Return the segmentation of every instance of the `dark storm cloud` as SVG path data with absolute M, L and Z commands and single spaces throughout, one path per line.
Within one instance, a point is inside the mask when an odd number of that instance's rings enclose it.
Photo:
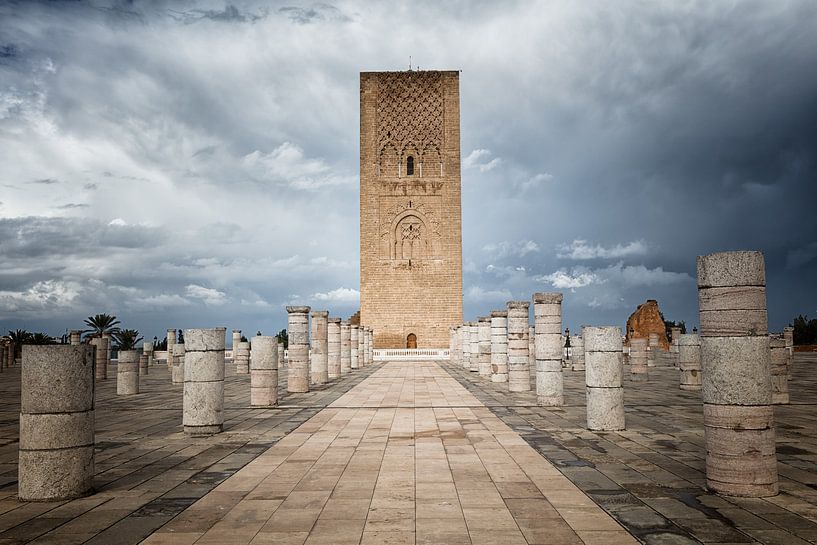
M 127 314 L 141 329 L 220 324 L 251 330 L 283 328 L 285 303 L 296 301 L 350 314 L 358 304 L 358 71 L 406 68 L 410 54 L 416 67 L 461 69 L 464 288 L 466 319 L 539 291 L 563 290 L 565 325 L 618 324 L 643 300 L 657 297 L 667 318 L 696 323 L 695 255 L 727 249 L 759 249 L 766 253 L 770 320 L 777 330 L 796 313 L 817 313 L 817 217 L 813 211 L 817 188 L 817 50 L 813 46 L 817 5 L 807 1 L 724 3 L 622 2 L 540 3 L 453 2 L 300 4 L 212 0 L 205 2 L 20 4 L 0 6 L 0 163 L 4 166 L 0 235 L 0 320 L 22 315 L 57 326 L 79 312 L 104 310 Z M 51 218 L 56 210 L 78 218 Z

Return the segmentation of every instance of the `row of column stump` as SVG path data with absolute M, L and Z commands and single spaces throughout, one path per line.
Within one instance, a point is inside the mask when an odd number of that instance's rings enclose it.
M 94 460 L 94 407 L 95 381 L 107 379 L 109 338 L 97 337 L 89 344 L 81 344 L 79 332 L 71 332 L 69 345 L 24 345 L 22 351 L 20 436 L 18 478 L 18 497 L 24 501 L 53 501 L 80 497 L 93 492 Z M 313 312 L 313 340 L 311 353 L 308 325 L 309 307 L 289 307 L 289 359 L 287 388 L 289 392 L 309 392 L 310 373 L 315 384 L 323 384 L 373 362 L 372 329 L 329 317 L 326 311 Z M 183 430 L 192 437 L 210 436 L 222 431 L 224 418 L 225 342 L 226 328 L 185 329 L 184 343 L 176 343 L 176 329 L 168 329 L 167 363 L 173 384 L 183 384 Z M 278 402 L 279 363 L 283 363 L 283 347 L 274 336 L 254 336 L 250 342 L 241 342 L 240 332 L 233 331 L 233 356 L 237 374 L 250 373 L 250 404 L 255 407 L 275 407 Z M 119 351 L 117 368 L 117 395 L 139 394 L 139 376 L 147 374 L 154 361 L 153 344 L 146 342 L 142 351 Z
M 773 407 L 775 403 L 789 403 L 788 386 L 793 350 L 792 328 L 787 328 L 782 335 L 768 335 L 764 258 L 761 252 L 726 252 L 697 257 L 700 334 L 681 334 L 680 328 L 673 328 L 670 350 L 679 370 L 679 389 L 701 392 L 706 451 L 706 472 L 708 489 L 726 495 L 762 497 L 778 494 Z M 537 404 L 546 408 L 563 406 L 561 293 L 537 293 L 533 295 L 533 327 L 529 327 L 529 301 L 508 301 L 506 309 L 450 329 L 451 362 L 497 383 L 507 383 L 509 392 L 530 392 L 533 372 Z M 650 368 L 657 364 L 658 338 L 632 338 L 625 349 L 620 328 L 612 326 L 597 327 L 583 326 L 581 336 L 571 336 L 573 371 L 585 371 L 587 429 L 597 431 L 616 431 L 625 429 L 624 392 L 623 388 L 625 355 L 629 362 L 631 383 L 647 382 Z

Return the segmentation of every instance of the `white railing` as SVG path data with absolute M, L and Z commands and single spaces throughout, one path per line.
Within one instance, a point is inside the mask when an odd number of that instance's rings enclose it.
M 376 361 L 386 361 L 427 360 L 447 360 L 451 357 L 449 349 L 373 349 L 373 359 Z

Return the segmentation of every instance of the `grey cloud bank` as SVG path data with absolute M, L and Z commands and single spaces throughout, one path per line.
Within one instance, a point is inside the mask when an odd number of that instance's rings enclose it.
M 224 326 L 271 333 L 286 326 L 284 306 L 293 302 L 331 308 L 333 316 L 353 313 L 358 299 L 358 71 L 407 68 L 409 54 L 421 68 L 462 68 L 463 242 L 465 315 L 469 318 L 539 290 L 564 290 L 564 324 L 618 324 L 645 298 L 657 298 L 667 318 L 696 324 L 695 255 L 730 249 L 760 249 L 766 254 L 770 325 L 779 330 L 797 313 L 817 314 L 817 161 L 817 49 L 813 47 L 817 6 L 811 1 L 776 2 L 538 3 L 313 3 L 4 3 L 0 12 L 0 329 L 23 327 L 59 334 L 96 311 L 113 313 L 151 338 L 169 327 Z

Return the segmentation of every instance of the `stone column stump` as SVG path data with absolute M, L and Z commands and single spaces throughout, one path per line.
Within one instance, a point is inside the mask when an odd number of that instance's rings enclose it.
M 172 370 L 173 362 L 173 346 L 176 342 L 176 329 L 167 329 L 166 337 L 167 343 L 166 352 L 167 356 L 167 360 L 166 362 L 168 370 Z
M 220 433 L 223 427 L 224 417 L 225 336 L 226 328 L 210 328 L 206 329 L 185 329 L 185 348 L 183 410 L 183 425 L 185 433 L 192 436 L 207 436 Z
M 766 497 L 778 494 L 778 482 L 773 413 L 768 328 L 767 322 L 764 257 L 761 252 L 723 252 L 697 257 L 697 263 L 702 369 L 702 391 L 706 450 L 706 475 L 708 489 L 727 496 Z
M 109 343 L 109 339 L 102 337 L 99 337 L 92 339 L 91 344 L 95 349 L 94 355 L 95 363 L 95 377 L 97 381 L 103 380 L 107 380 L 107 354 Z
M 304 393 L 309 391 L 309 315 L 310 307 L 306 306 L 286 306 L 288 314 L 288 368 L 287 391 L 291 393 Z
M 357 368 L 364 368 L 365 346 L 365 340 L 366 334 L 365 327 L 361 325 L 359 328 L 358 345 L 358 349 Z
M 20 501 L 52 501 L 73 499 L 92 493 L 94 470 L 94 364 L 93 348 L 86 345 L 23 345 L 21 377 L 21 405 L 19 438 L 18 493 Z
M 120 351 L 118 355 L 117 374 L 117 395 L 131 395 L 139 393 L 139 372 L 140 354 L 135 350 L 129 350 L 125 351 Z
M 551 293 L 537 293 L 533 294 L 534 308 L 534 344 L 535 352 L 537 405 L 542 406 L 563 406 L 563 381 L 562 368 L 563 346 L 561 331 L 561 306 L 563 298 L 562 293 L 553 292 Z
M 479 372 L 479 327 L 478 322 L 469 322 L 469 363 L 471 372 Z
M 530 391 L 529 336 L 529 301 L 509 301 L 507 305 L 508 311 L 508 384 L 510 392 L 519 392 Z
M 646 382 L 648 379 L 649 368 L 648 361 L 648 342 L 647 338 L 631 338 L 629 349 L 630 375 L 631 382 Z
M 251 381 L 251 406 L 258 407 L 268 407 L 277 406 L 278 402 L 279 359 L 276 338 L 272 336 L 254 336 L 251 341 L 252 355 L 250 375 Z
M 184 384 L 185 347 L 185 343 L 175 343 L 173 346 L 172 365 L 171 370 L 171 382 L 174 384 Z
M 310 380 L 312 384 L 323 384 L 328 382 L 328 311 L 312 311 L 311 340 L 310 371 Z
M 680 390 L 700 391 L 702 382 L 701 373 L 701 344 L 699 335 L 695 334 L 681 334 L 679 338 L 678 352 L 678 357 L 680 373 Z
M 576 336 L 571 338 L 572 350 L 572 371 L 585 371 L 585 345 L 583 336 Z
M 587 427 L 593 431 L 616 431 L 625 429 L 625 418 L 622 379 L 623 371 L 621 330 L 617 327 L 606 326 L 604 327 L 585 327 L 582 335 L 585 339 Z
M 351 358 L 350 363 L 351 369 L 359 369 L 359 326 L 352 324 L 350 327 L 350 346 Z
M 507 346 L 508 342 L 507 331 L 507 311 L 491 311 L 491 382 L 506 383 L 508 380 L 508 359 Z
M 82 331 L 80 330 L 71 330 L 69 334 L 69 339 L 70 345 L 80 345 L 81 343 L 81 339 Z
M 791 374 L 792 370 L 794 349 L 793 346 L 793 337 L 794 327 L 785 327 L 783 335 L 784 335 L 785 344 L 787 351 L 787 356 L 788 360 L 787 367 L 787 379 L 791 381 Z
M 349 323 L 346 319 L 340 322 L 340 344 L 341 342 L 340 351 L 340 375 L 342 376 L 348 374 L 351 370 L 351 328 Z
M 327 379 L 332 380 L 340 378 L 341 370 L 341 361 L 340 363 L 341 352 L 340 325 L 341 319 L 333 317 L 328 319 L 327 326 Z
M 647 367 L 655 367 L 656 363 L 657 355 L 657 351 L 660 350 L 660 343 L 658 334 L 654 333 L 650 333 L 648 338 L 647 357 Z
M 234 345 L 233 349 L 235 368 L 236 374 L 248 374 L 250 365 L 250 343 L 247 341 L 239 341 Z
M 478 317 L 478 371 L 479 375 L 486 378 L 490 378 L 491 374 L 491 317 Z
M 769 341 L 770 345 L 770 357 L 772 388 L 772 404 L 789 404 L 790 400 L 788 384 L 788 357 L 785 338 L 782 336 L 771 336 Z

